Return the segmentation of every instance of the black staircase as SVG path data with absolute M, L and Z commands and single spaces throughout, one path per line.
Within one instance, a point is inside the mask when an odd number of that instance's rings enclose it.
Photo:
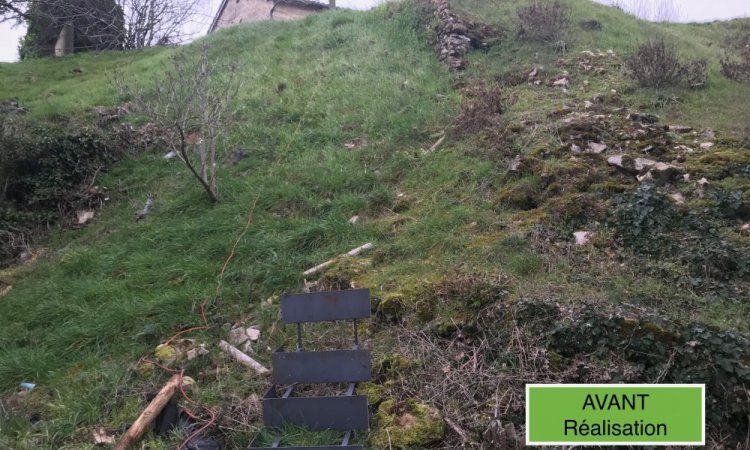
M 362 450 L 362 445 L 348 445 L 354 430 L 368 430 L 369 424 L 367 396 L 355 395 L 356 383 L 370 379 L 371 359 L 369 350 L 360 349 L 357 328 L 358 320 L 370 318 L 370 289 L 355 289 L 350 290 L 284 295 L 281 299 L 281 314 L 283 323 L 297 325 L 297 347 L 295 352 L 285 352 L 282 348 L 272 354 L 273 385 L 265 395 L 262 401 L 264 423 L 266 427 L 277 430 L 285 424 L 300 426 L 316 431 L 335 430 L 344 432 L 341 444 L 337 446 L 309 447 L 282 447 L 287 450 L 306 449 L 328 450 L 339 449 Z M 353 346 L 351 350 L 305 351 L 303 345 L 302 324 L 308 322 L 353 321 Z M 295 388 L 303 384 L 322 384 L 327 383 L 349 383 L 344 395 L 330 396 L 295 397 Z M 249 447 L 258 450 L 280 448 L 280 434 L 271 447 Z M 279 386 L 288 386 L 281 391 Z

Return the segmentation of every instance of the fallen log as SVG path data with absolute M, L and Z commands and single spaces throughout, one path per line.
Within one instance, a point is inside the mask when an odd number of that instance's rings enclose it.
M 270 371 L 258 362 L 238 349 L 227 342 L 223 340 L 220 343 L 220 348 L 225 352 L 231 356 L 236 360 L 242 364 L 256 371 L 258 374 L 263 375 L 268 374 Z
M 152 424 L 159 414 L 164 408 L 175 393 L 179 388 L 182 378 L 182 374 L 174 374 L 163 387 L 124 435 L 112 450 L 125 450 L 137 441 Z
M 323 270 L 332 265 L 339 260 L 339 258 L 347 256 L 353 257 L 358 255 L 363 252 L 372 248 L 374 244 L 370 243 L 367 243 L 350 251 L 347 253 L 336 257 L 307 270 L 303 272 L 303 276 L 308 276 L 313 275 Z

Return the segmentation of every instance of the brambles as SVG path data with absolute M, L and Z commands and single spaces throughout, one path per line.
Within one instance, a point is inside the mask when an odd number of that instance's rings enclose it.
M 0 185 L 4 186 L 0 194 L 0 267 L 11 264 L 25 248 L 31 235 L 45 226 L 65 219 L 73 215 L 77 209 L 99 206 L 102 194 L 93 184 L 98 173 L 121 155 L 103 134 L 93 129 L 79 128 L 74 131 L 50 125 L 32 125 L 16 126 L 9 120 L 0 119 L 0 178 Z M 81 190 L 81 185 L 88 181 L 91 185 Z
M 641 254 L 657 256 L 678 261 L 687 269 L 689 275 L 686 280 L 693 286 L 711 287 L 715 280 L 745 279 L 749 273 L 746 268 L 750 262 L 744 254 L 748 253 L 737 243 L 717 232 L 712 218 L 697 213 L 681 214 L 672 205 L 667 198 L 652 185 L 644 183 L 633 193 L 621 196 L 617 201 L 616 220 L 614 224 L 623 245 Z M 744 209 L 741 192 L 727 193 L 719 192 L 715 194 L 715 207 L 706 211 L 725 219 L 742 216 Z
M 618 199 L 618 206 L 616 214 L 617 219 L 616 223 L 624 243 L 630 247 L 649 253 L 661 250 L 653 243 L 660 241 L 664 234 L 672 228 L 677 220 L 677 216 L 670 202 L 665 196 L 658 192 L 655 186 L 648 184 L 639 185 L 637 190 L 631 194 L 623 196 Z
M 737 401 L 736 395 L 750 385 L 750 369 L 747 364 L 748 358 L 748 335 L 739 332 L 718 330 L 699 324 L 683 326 L 673 323 L 659 324 L 646 320 L 637 320 L 615 316 L 607 316 L 591 310 L 583 310 L 575 321 L 557 327 L 550 335 L 550 350 L 572 360 L 584 357 L 607 358 L 615 354 L 632 365 L 628 382 L 706 383 L 707 407 L 707 419 L 716 426 L 728 430 L 747 429 L 748 402 Z
M 707 77 L 707 64 L 705 60 L 697 60 L 685 62 L 681 62 L 674 46 L 662 40 L 645 42 L 626 60 L 625 67 L 641 86 L 657 88 L 669 86 L 686 85 L 690 87 L 699 87 L 704 85 Z
M 524 37 L 536 41 L 547 43 L 557 43 L 566 39 L 570 26 L 570 13 L 569 9 L 558 1 L 551 2 L 537 1 L 527 6 L 519 9 L 517 14 L 520 22 L 520 34 Z

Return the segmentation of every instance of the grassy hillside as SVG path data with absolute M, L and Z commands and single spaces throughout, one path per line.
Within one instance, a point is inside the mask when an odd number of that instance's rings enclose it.
M 521 2 L 455 0 L 453 7 L 466 16 L 506 31 L 492 48 L 471 53 L 468 72 L 455 76 L 439 63 L 430 45 L 432 16 L 427 6 L 408 2 L 365 12 L 340 11 L 315 15 L 298 22 L 242 25 L 205 37 L 213 57 L 240 62 L 244 86 L 235 101 L 242 111 L 222 155 L 219 183 L 221 202 L 211 205 L 179 161 L 164 161 L 161 148 L 117 164 L 97 179 L 112 199 L 88 226 L 77 230 L 56 230 L 33 244 L 34 260 L 0 272 L 0 287 L 13 286 L 0 300 L 0 449 L 93 449 L 92 432 L 99 425 L 114 433 L 133 420 L 146 403 L 144 393 L 157 389 L 170 374 L 141 360 L 176 332 L 202 325 L 201 304 L 210 327 L 185 336 L 208 345 L 210 354 L 182 365 L 196 383 L 191 397 L 219 414 L 211 433 L 231 448 L 244 448 L 261 426 L 252 394 L 261 395 L 266 384 L 217 351 L 232 324 L 260 325 L 262 333 L 253 355 L 268 365 L 271 351 L 287 338 L 278 321 L 277 294 L 302 290 L 303 270 L 369 241 L 375 251 L 333 266 L 319 281 L 320 288 L 371 287 L 378 315 L 362 329 L 375 358 L 375 380 L 362 388 L 374 403 L 371 448 L 387 448 L 388 439 L 399 434 L 403 448 L 459 448 L 461 439 L 452 427 L 428 421 L 426 437 L 398 429 L 399 417 L 434 408 L 479 442 L 493 411 L 506 411 L 501 420 L 522 426 L 522 382 L 688 381 L 747 390 L 745 334 L 748 328 L 748 238 L 740 229 L 747 217 L 720 213 L 722 195 L 749 195 L 747 129 L 750 86 L 722 79 L 718 69 L 719 49 L 743 24 L 655 25 L 584 0 L 571 0 L 574 33 L 566 53 L 516 37 L 513 19 Z M 54 120 L 70 114 L 85 119 L 94 106 L 120 104 L 110 84 L 112 68 L 121 68 L 125 77 L 148 77 L 174 52 L 198 53 L 196 44 L 184 48 L 92 55 L 0 65 L 0 99 L 16 97 L 33 120 Z M 622 174 L 605 163 L 615 146 L 614 128 L 629 131 L 633 121 L 613 109 L 660 115 L 662 125 L 681 123 L 698 131 L 669 143 L 696 147 L 704 127 L 715 130 L 714 148 L 685 156 L 693 182 L 641 192 L 634 177 Z M 661 36 L 673 40 L 687 57 L 709 57 L 710 76 L 704 89 L 640 89 L 622 72 L 622 59 L 644 39 Z M 503 99 L 502 127 L 465 134 L 452 127 L 489 86 L 499 86 Z M 747 430 L 746 404 L 715 406 L 710 438 L 736 447 Z M 668 226 L 628 241 L 629 221 L 643 203 L 653 212 L 670 211 Z M 609 116 L 605 124 L 571 131 L 564 119 L 594 97 L 602 97 L 596 113 Z M 561 150 L 575 131 L 611 146 L 606 155 L 571 155 Z M 700 341 L 695 362 L 684 357 L 682 341 L 698 342 L 704 332 L 728 348 L 719 361 L 704 356 L 714 348 Z M 567 69 L 572 86 L 568 91 L 524 81 L 535 66 L 550 79 Z M 592 56 L 598 74 L 580 72 L 582 52 L 612 49 L 616 56 Z M 145 437 L 144 448 L 174 448 L 183 436 Z M 719 196 L 698 197 L 694 181 L 706 175 Z M 154 210 L 140 223 L 132 219 L 149 194 L 155 197 Z M 573 231 L 595 231 L 593 246 L 574 246 Z M 677 191 L 688 200 L 683 207 L 660 202 Z M 15 394 L 22 380 L 39 386 L 22 399 Z M 728 363 L 731 375 L 716 382 L 713 366 Z M 226 155 L 240 147 L 248 157 L 232 166 Z M 585 31 L 577 23 L 598 20 L 601 31 Z M 426 151 L 446 130 L 449 137 L 436 151 Z M 626 326 L 632 333 L 628 342 L 615 340 Z M 507 170 L 516 157 L 522 162 L 520 172 Z M 238 237 L 238 244 L 223 276 L 222 270 Z M 661 130 L 649 138 L 664 146 Z
M 571 21 L 574 28 L 570 50 L 564 59 L 575 59 L 578 53 L 585 50 L 611 50 L 621 57 L 629 56 L 644 40 L 663 39 L 676 45 L 680 55 L 686 58 L 703 58 L 708 61 L 710 70 L 706 88 L 698 90 L 673 89 L 653 90 L 634 90 L 632 82 L 619 76 L 607 81 L 606 86 L 593 79 L 591 89 L 615 88 L 628 95 L 629 102 L 662 115 L 665 120 L 682 121 L 698 126 L 747 133 L 748 109 L 741 106 L 749 100 L 750 90 L 721 76 L 719 61 L 740 31 L 747 29 L 748 19 L 700 24 L 681 24 L 653 23 L 635 18 L 616 9 L 585 0 L 567 2 L 571 9 Z M 538 44 L 521 42 L 510 39 L 483 55 L 475 55 L 475 69 L 492 73 L 501 73 L 518 66 L 540 65 L 552 66 L 560 56 L 551 51 L 541 51 Z M 477 22 L 491 24 L 514 33 L 518 2 L 502 2 L 495 4 L 478 0 L 458 0 L 452 3 L 456 9 Z M 602 25 L 600 30 L 588 30 L 580 25 L 588 21 L 597 21 Z M 677 101 L 664 101 L 675 97 Z

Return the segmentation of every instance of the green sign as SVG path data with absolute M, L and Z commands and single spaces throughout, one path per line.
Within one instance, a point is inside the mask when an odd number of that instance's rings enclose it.
M 640 384 L 584 385 L 580 384 L 554 385 L 528 384 L 526 388 L 526 445 L 566 445 L 570 444 L 611 445 L 705 445 L 705 386 L 701 384 L 648 385 Z

